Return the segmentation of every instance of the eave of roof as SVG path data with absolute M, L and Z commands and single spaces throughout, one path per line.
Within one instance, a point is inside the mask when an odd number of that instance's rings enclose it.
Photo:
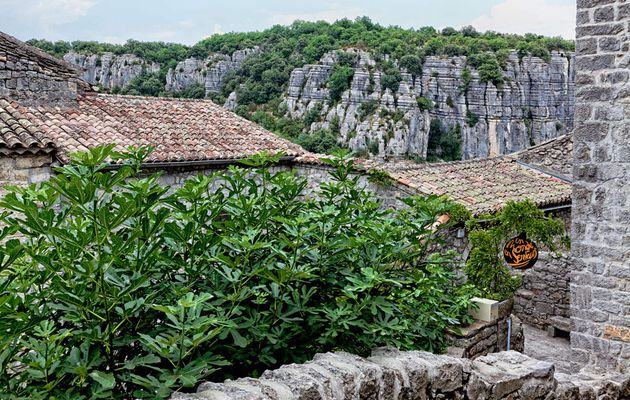
M 28 153 L 32 154 L 45 153 L 49 153 L 55 150 L 55 146 L 52 140 L 45 135 L 38 126 L 34 124 L 24 115 L 19 111 L 19 104 L 0 98 L 0 153 L 5 154 L 23 154 Z

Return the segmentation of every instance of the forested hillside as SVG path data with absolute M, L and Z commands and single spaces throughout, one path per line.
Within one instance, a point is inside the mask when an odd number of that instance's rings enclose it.
M 207 97 L 315 151 L 328 152 L 338 146 L 349 147 L 355 152 L 368 155 L 437 159 L 469 158 L 513 151 L 565 132 L 570 127 L 572 116 L 572 41 L 533 35 L 518 36 L 492 32 L 480 33 L 471 27 L 460 29 L 446 28 L 440 31 L 433 28 L 409 29 L 381 26 L 364 17 L 355 21 L 341 20 L 331 24 L 324 22 L 296 22 L 290 26 L 275 26 L 263 32 L 217 34 L 192 46 L 166 43 L 144 43 L 131 40 L 123 45 L 88 42 L 53 42 L 32 39 L 29 43 L 85 68 L 87 80 L 108 92 L 152 96 Z

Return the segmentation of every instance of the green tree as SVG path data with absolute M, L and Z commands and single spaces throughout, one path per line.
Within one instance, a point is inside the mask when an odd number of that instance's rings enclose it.
M 0 396 L 10 398 L 152 398 L 167 398 L 175 391 L 191 391 L 201 380 L 254 375 L 283 363 L 301 362 L 322 351 L 343 350 L 366 356 L 376 346 L 390 345 L 405 349 L 444 350 L 447 332 L 471 321 L 467 312 L 474 289 L 457 281 L 455 253 L 433 251 L 451 224 L 436 231 L 431 228 L 438 216 L 459 211 L 456 205 L 438 197 L 404 199 L 407 209 L 389 210 L 359 185 L 352 161 L 338 158 L 325 159 L 332 171 L 330 182 L 321 185 L 314 196 L 304 195 L 307 182 L 290 171 L 268 168 L 280 161 L 282 155 L 257 156 L 227 171 L 187 179 L 180 188 L 159 185 L 159 175 L 141 175 L 141 166 L 149 153 L 145 148 L 118 155 L 110 145 L 72 156 L 72 163 L 58 168 L 50 181 L 12 190 L 1 200 L 0 267 Z M 119 167 L 111 170 L 110 159 Z
M 328 82 L 328 86 L 330 93 L 330 98 L 333 103 L 340 100 L 343 93 L 350 88 L 351 83 L 354 76 L 354 69 L 350 67 L 346 66 L 335 66 L 334 70 L 330 77 Z

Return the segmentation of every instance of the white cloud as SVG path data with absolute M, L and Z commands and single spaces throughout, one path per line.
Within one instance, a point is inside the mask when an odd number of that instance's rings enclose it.
M 551 36 L 561 36 L 567 39 L 575 39 L 576 12 L 574 5 L 551 4 L 548 0 L 506 0 L 491 9 L 490 14 L 481 16 L 473 20 L 470 24 L 481 31 L 492 30 L 500 32 L 523 34 L 528 33 L 533 33 Z
M 127 40 L 123 38 L 118 36 L 111 36 L 107 35 L 109 36 L 102 36 L 99 40 L 99 41 L 113 44 L 124 44 L 126 41 Z
M 213 29 L 213 34 L 223 34 L 222 26 L 219 24 L 214 24 Z
M 42 1 L 27 0 L 22 2 L 21 6 L 26 16 L 34 19 L 40 23 L 43 27 L 47 28 L 72 22 L 86 15 L 91 7 L 96 4 L 96 0 L 48 0 Z
M 288 25 L 297 20 L 312 21 L 319 21 L 321 20 L 331 22 L 344 18 L 353 19 L 364 14 L 361 9 L 356 7 L 348 8 L 339 8 L 337 5 L 333 5 L 327 9 L 311 13 L 297 14 L 281 14 L 275 15 L 271 18 L 271 22 L 274 24 Z

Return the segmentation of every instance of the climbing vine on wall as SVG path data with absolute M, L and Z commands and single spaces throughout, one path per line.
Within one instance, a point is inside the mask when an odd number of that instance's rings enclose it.
M 466 223 L 469 234 L 469 238 L 472 248 L 465 269 L 468 279 L 481 293 L 483 297 L 501 301 L 510 298 L 521 285 L 521 277 L 512 274 L 503 259 L 502 252 L 503 245 L 511 238 L 525 232 L 527 237 L 550 251 L 555 252 L 569 247 L 569 239 L 565 231 L 563 221 L 557 218 L 547 216 L 532 202 L 527 200 L 520 202 L 509 202 L 501 212 L 493 215 L 486 215 L 471 219 Z

